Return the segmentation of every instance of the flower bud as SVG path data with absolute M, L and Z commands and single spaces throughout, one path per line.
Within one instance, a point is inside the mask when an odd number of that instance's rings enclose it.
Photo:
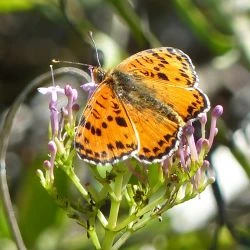
M 216 118 L 220 117 L 223 113 L 223 107 L 221 105 L 217 105 L 212 111 L 212 116 Z
M 64 92 L 67 97 L 69 97 L 73 95 L 73 90 L 71 86 L 70 85 L 66 85 L 64 88 Z
M 184 127 L 183 131 L 186 136 L 189 148 L 190 148 L 191 157 L 192 161 L 196 161 L 198 158 L 197 151 L 195 143 L 193 133 L 194 135 L 194 127 L 192 125 L 188 125 Z
M 200 113 L 199 120 L 202 125 L 204 124 L 205 125 L 207 121 L 207 117 L 206 113 L 202 113 L 201 115 Z
M 57 150 L 57 147 L 55 142 L 51 140 L 51 141 L 48 142 L 48 149 L 50 153 L 55 154 L 56 154 Z
M 196 143 L 197 152 L 199 153 L 202 147 L 202 145 L 204 140 L 205 139 L 202 138 L 198 139 L 198 141 Z
M 202 168 L 203 167 L 204 168 L 208 168 L 210 166 L 210 162 L 208 160 L 204 160 Z
M 192 136 L 194 133 L 194 127 L 192 125 L 188 125 L 184 127 L 183 131 L 186 136 Z
M 51 168 L 51 164 L 50 161 L 46 160 L 45 160 L 43 164 L 46 169 L 50 169 Z

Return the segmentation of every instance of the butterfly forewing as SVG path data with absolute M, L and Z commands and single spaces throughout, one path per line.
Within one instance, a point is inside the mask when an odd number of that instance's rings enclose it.
M 168 47 L 162 47 L 160 48 L 150 49 L 143 51 L 137 53 L 126 59 L 117 66 L 117 69 L 130 73 L 135 76 L 140 76 L 143 78 L 154 80 L 166 80 L 166 84 L 177 86 L 190 87 L 194 86 L 197 81 L 197 76 L 190 58 L 184 53 L 180 50 L 174 48 Z
M 166 105 L 173 108 L 182 118 L 185 122 L 198 116 L 198 114 L 208 110 L 210 105 L 207 97 L 201 90 L 197 88 L 198 83 L 198 79 L 190 58 L 183 52 L 177 49 L 166 47 L 161 47 L 163 48 L 151 49 L 140 52 L 128 58 L 118 65 L 116 69 L 129 75 L 134 84 L 148 89 L 152 96 Z
M 137 151 L 138 145 L 136 135 L 130 120 L 123 105 L 110 86 L 104 81 L 100 85 L 87 104 L 80 121 L 80 123 L 77 129 L 75 139 L 75 145 L 78 155 L 84 160 L 96 164 L 104 164 L 113 163 L 126 158 L 134 152 Z

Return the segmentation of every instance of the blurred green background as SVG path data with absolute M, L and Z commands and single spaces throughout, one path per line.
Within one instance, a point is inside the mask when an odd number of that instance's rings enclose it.
M 66 1 L 48 0 L 0 0 L 0 111 L 2 115 L 22 90 L 36 77 L 49 70 L 51 59 L 55 58 L 96 65 L 96 56 L 88 36 L 88 31 L 92 30 L 100 54 L 102 65 L 106 68 L 114 66 L 128 56 L 141 50 L 153 47 L 166 46 L 176 47 L 182 50 L 192 58 L 200 79 L 200 86 L 209 96 L 213 106 L 220 103 L 224 108 L 224 114 L 219 125 L 219 132 L 213 152 L 209 156 L 216 173 L 217 183 L 193 203 L 185 204 L 165 215 L 162 222 L 156 221 L 140 231 L 130 239 L 122 249 L 132 250 L 139 249 L 250 249 L 250 195 L 249 188 L 250 166 L 250 73 L 250 0 L 244 0 L 117 0 L 70 0 Z M 11 195 L 16 214 L 27 249 L 47 250 L 64 249 L 80 250 L 92 248 L 83 229 L 67 217 L 61 209 L 57 207 L 40 185 L 35 172 L 37 168 L 41 168 L 43 161 L 46 157 L 46 148 L 48 121 L 49 116 L 44 98 L 34 93 L 23 105 L 16 119 L 7 156 L 7 173 Z M 16 249 L 11 237 L 0 201 L 0 250 Z M 72 83 L 79 87 L 85 80 L 65 77 L 56 80 L 58 84 Z M 73 192 L 62 174 L 58 180 L 66 193 Z M 89 180 L 87 175 L 82 168 L 78 170 L 83 182 Z

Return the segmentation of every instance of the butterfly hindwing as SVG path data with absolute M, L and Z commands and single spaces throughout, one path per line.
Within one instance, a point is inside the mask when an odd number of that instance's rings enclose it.
M 138 152 L 135 156 L 141 161 L 146 163 L 157 162 L 161 161 L 172 154 L 177 148 L 181 133 L 181 129 L 183 124 L 179 119 L 178 115 L 164 115 L 162 111 L 160 112 L 155 112 L 147 108 L 145 109 L 137 107 L 128 103 L 125 105 L 129 115 L 135 126 L 138 136 L 140 142 Z

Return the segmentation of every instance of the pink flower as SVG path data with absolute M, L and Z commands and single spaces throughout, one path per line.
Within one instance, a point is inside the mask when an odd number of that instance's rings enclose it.
M 59 93 L 64 94 L 64 89 L 63 89 L 59 86 L 50 86 L 48 87 L 44 87 L 38 88 L 38 91 L 42 94 L 50 94 L 51 96 L 50 102 L 49 105 L 50 113 L 50 117 L 52 133 L 52 137 L 56 136 L 58 135 L 59 123 L 57 103 L 57 94 Z

